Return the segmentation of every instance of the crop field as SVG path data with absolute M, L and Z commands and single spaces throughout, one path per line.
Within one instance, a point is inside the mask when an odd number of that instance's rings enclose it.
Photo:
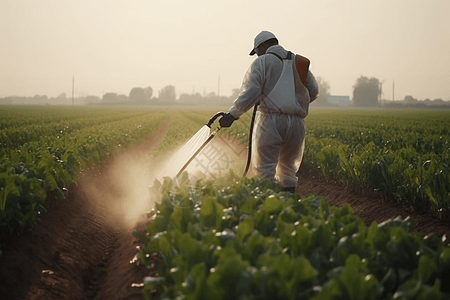
M 337 179 L 347 185 L 362 188 L 368 187 L 392 197 L 419 210 L 433 211 L 439 215 L 448 217 L 450 206 L 450 113 L 438 111 L 354 110 L 319 110 L 311 112 L 306 119 L 307 133 L 303 165 L 310 169 L 319 170 L 327 179 Z M 248 132 L 250 117 L 242 120 L 243 126 L 231 133 L 244 141 Z
M 323 112 L 313 113 L 307 122 L 308 130 L 305 163 L 311 167 L 320 168 L 324 176 L 337 178 L 346 184 L 361 187 L 370 187 L 386 194 L 419 210 L 429 210 L 435 212 L 439 215 L 448 217 L 450 205 L 450 170 L 449 166 L 450 158 L 450 115 L 448 111 L 389 111 L 381 110 L 368 112 L 355 110 L 343 113 Z
M 1 107 L 0 115 L 0 227 L 5 225 L 22 226 L 29 226 L 33 224 L 38 213 L 46 210 L 43 205 L 49 193 L 57 194 L 60 198 L 64 198 L 64 190 L 73 183 L 78 173 L 88 165 L 93 165 L 97 164 L 114 150 L 129 146 L 153 131 L 168 117 L 167 113 L 156 111 L 141 111 L 137 109 L 110 108 L 106 109 L 79 108 L 27 107 Z
M 443 299 L 450 296 L 450 291 L 445 283 L 450 280 L 450 250 L 444 237 L 413 233 L 414 219 L 398 219 L 368 226 L 356 215 L 348 204 L 341 207 L 330 206 L 325 198 L 312 193 L 307 196 L 282 192 L 280 186 L 257 177 L 241 178 L 239 170 L 229 169 L 219 177 L 204 179 L 190 183 L 185 172 L 184 185 L 174 188 L 170 178 L 156 180 L 160 186 L 155 208 L 149 215 L 150 225 L 134 232 L 141 244 L 137 263 L 152 272 L 143 279 L 143 295 L 145 299 L 305 299 Z M 1 106 L 0 112 L 0 232 L 14 232 L 23 228 L 33 228 L 40 216 L 53 213 L 45 207 L 53 195 L 64 200 L 86 171 L 106 166 L 110 157 L 129 151 L 165 128 L 151 158 L 155 164 L 186 142 L 216 113 L 218 109 L 187 109 L 106 107 Z M 448 220 L 450 213 L 450 111 L 390 110 L 332 110 L 312 109 L 306 119 L 307 133 L 302 169 L 309 174 L 340 182 L 354 190 L 369 191 L 417 212 L 429 213 L 439 220 Z M 219 137 L 235 152 L 245 152 L 252 112 L 248 112 L 230 127 L 220 130 Z M 8 247 L 7 236 L 2 236 L 1 247 Z

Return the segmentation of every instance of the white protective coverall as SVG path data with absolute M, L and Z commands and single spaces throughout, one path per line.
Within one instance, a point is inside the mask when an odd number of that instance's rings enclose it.
M 256 104 L 259 104 L 253 132 L 252 149 L 252 164 L 260 176 L 279 183 L 285 188 L 295 187 L 297 183 L 297 173 L 303 156 L 304 142 L 306 130 L 304 119 L 308 113 L 310 102 L 318 97 L 318 85 L 313 75 L 308 69 L 308 76 L 304 85 L 301 81 L 295 63 L 295 56 L 279 45 L 273 45 L 267 49 L 266 54 L 260 56 L 253 62 L 244 78 L 240 94 L 228 112 L 237 119 Z

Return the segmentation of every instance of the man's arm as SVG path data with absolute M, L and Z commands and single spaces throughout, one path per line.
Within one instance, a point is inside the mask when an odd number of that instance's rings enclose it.
M 244 77 L 243 84 L 242 82 L 241 92 L 229 110 L 230 114 L 237 119 L 243 114 L 255 105 L 259 100 L 259 98 L 262 93 L 263 72 L 262 61 L 261 59 L 256 59 L 252 64 Z

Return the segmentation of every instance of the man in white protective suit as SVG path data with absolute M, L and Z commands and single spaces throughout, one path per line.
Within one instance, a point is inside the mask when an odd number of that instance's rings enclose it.
M 263 31 L 254 38 L 254 46 L 250 54 L 258 56 L 251 65 L 243 81 L 241 92 L 229 110 L 219 121 L 221 127 L 230 127 L 232 123 L 253 106 L 258 105 L 253 133 L 252 146 L 252 164 L 259 175 L 272 181 L 278 182 L 287 191 L 294 192 L 298 181 L 297 174 L 303 155 L 306 130 L 304 118 L 308 115 L 309 104 L 318 97 L 318 86 L 314 76 L 309 69 L 310 60 L 300 55 L 295 55 L 281 46 L 273 33 L 267 31 Z

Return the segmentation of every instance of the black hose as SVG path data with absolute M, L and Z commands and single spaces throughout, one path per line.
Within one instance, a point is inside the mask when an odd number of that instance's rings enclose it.
M 244 177 L 246 176 L 250 166 L 251 161 L 252 143 L 252 139 L 254 123 L 255 118 L 258 105 L 257 103 L 254 107 L 250 128 L 248 143 L 248 153 L 247 162 L 245 170 L 243 174 L 243 178 Z

